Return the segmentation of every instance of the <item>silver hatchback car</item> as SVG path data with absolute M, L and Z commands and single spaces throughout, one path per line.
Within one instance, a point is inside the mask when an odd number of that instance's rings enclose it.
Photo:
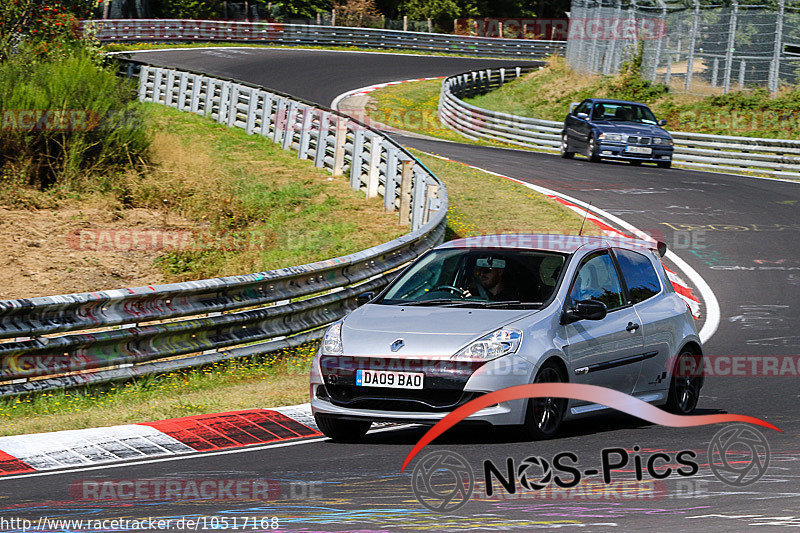
M 328 328 L 311 368 L 311 406 L 316 422 L 325 435 L 338 441 L 355 441 L 364 436 L 373 421 L 433 424 L 461 405 L 486 393 L 517 385 L 541 382 L 571 382 L 609 387 L 680 414 L 693 413 L 703 384 L 702 375 L 677 372 L 683 358 L 699 359 L 703 352 L 693 317 L 685 302 L 674 291 L 659 257 L 667 250 L 663 243 L 558 235 L 491 235 L 454 240 L 441 245 L 417 259 L 378 295 L 368 293 L 359 298 L 364 304 Z M 495 404 L 471 414 L 465 421 L 518 426 L 531 439 L 555 436 L 562 421 L 608 410 L 604 406 L 559 398 L 532 398 Z

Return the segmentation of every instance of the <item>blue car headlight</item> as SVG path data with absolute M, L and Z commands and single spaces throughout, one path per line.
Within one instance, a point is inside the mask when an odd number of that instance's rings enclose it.
M 667 145 L 671 146 L 675 144 L 671 138 L 655 137 L 652 139 L 652 143 L 658 145 Z
M 522 331 L 515 328 L 501 328 L 485 336 L 470 343 L 458 351 L 451 359 L 463 361 L 488 361 L 517 351 L 520 345 L 522 337 Z
M 599 140 L 615 142 L 624 142 L 627 140 L 627 136 L 623 134 L 611 133 L 601 133 L 598 138 Z

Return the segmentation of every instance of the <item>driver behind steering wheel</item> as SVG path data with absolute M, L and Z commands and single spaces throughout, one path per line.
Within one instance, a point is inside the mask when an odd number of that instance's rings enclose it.
M 506 267 L 507 265 L 504 259 L 495 258 L 491 257 L 480 258 L 476 260 L 475 274 L 476 282 L 473 287 L 467 290 L 465 296 L 469 297 L 473 295 L 477 296 L 483 299 L 497 301 L 520 301 L 520 296 L 518 291 L 509 278 Z

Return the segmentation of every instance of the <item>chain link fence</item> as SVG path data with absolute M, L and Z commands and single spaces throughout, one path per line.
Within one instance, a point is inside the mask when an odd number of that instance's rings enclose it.
M 708 2 L 689 0 L 679 2 L 659 0 L 572 0 L 566 57 L 569 65 L 578 71 L 608 75 L 617 73 L 623 62 L 633 56 L 640 42 L 643 47 L 642 70 L 644 77 L 691 93 L 708 94 L 760 87 L 776 92 L 780 86 L 797 83 L 800 72 L 800 0 L 783 0 L 747 2 L 736 0 Z

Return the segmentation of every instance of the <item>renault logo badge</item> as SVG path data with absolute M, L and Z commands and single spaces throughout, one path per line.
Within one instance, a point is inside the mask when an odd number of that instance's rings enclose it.
M 396 352 L 404 346 L 405 344 L 404 340 L 401 338 L 393 342 L 390 347 L 393 352 Z

